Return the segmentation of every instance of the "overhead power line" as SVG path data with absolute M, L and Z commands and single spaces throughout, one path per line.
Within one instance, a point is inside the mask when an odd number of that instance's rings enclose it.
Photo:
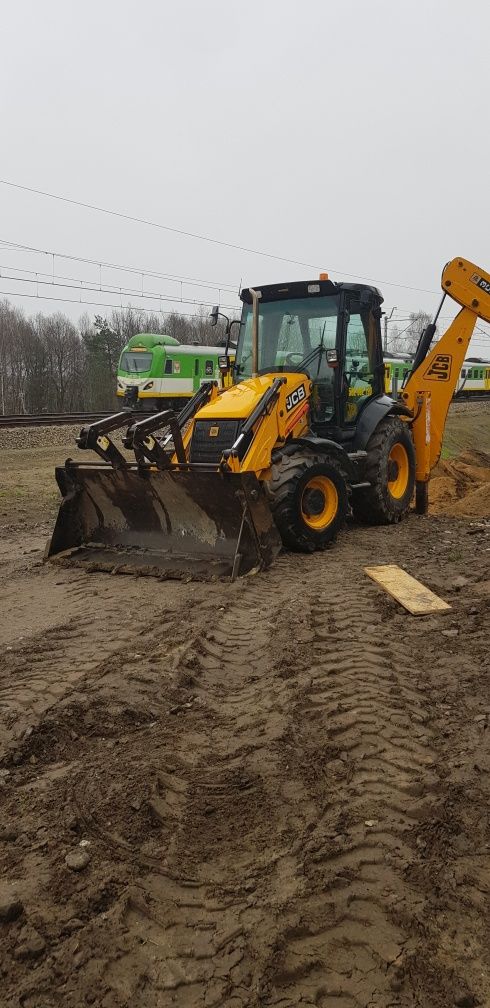
M 181 236 L 186 237 L 229 248 L 249 254 L 257 255 L 293 264 L 307 268 L 318 268 L 311 264 L 291 259 L 255 249 L 250 248 L 208 236 L 167 225 L 144 218 L 137 217 L 121 211 L 116 211 L 83 201 L 77 200 L 5 180 L 0 179 L 0 184 L 16 189 L 45 197 L 121 219 L 166 231 Z
M 186 276 L 166 273 L 150 268 L 132 266 L 110 263 L 94 257 L 94 259 L 57 252 L 46 249 L 39 249 L 28 245 L 12 242 L 6 239 L 0 239 L 0 245 L 16 250 L 45 255 L 51 258 L 69 260 L 104 268 L 122 271 L 150 277 L 191 284 L 195 286 L 201 286 L 235 293 L 236 287 L 228 282 L 224 283 L 216 281 L 207 281 Z
M 116 285 L 108 285 L 104 287 L 100 285 L 92 286 L 89 281 L 77 279 L 73 282 L 63 282 L 63 280 L 74 280 L 74 278 L 64 278 L 57 280 L 50 279 L 46 280 L 38 279 L 46 274 L 37 274 L 33 271 L 22 271 L 31 272 L 35 274 L 33 279 L 25 277 L 8 275 L 3 277 L 0 269 L 0 280 L 18 282 L 27 284 L 49 286 L 57 288 L 63 288 L 88 293 L 101 293 L 125 297 L 130 296 L 142 299 L 206 307 L 213 307 L 214 302 L 206 302 L 180 297 L 176 295 L 165 295 L 158 292 L 145 291 L 141 292 L 132 288 L 121 287 Z M 238 306 L 225 305 L 221 306 L 227 310 L 236 311 Z
M 0 184 L 21 191 L 41 196 L 117 218 L 140 224 L 181 236 L 265 258 L 319 271 L 326 269 L 338 274 L 360 280 L 372 284 L 379 284 L 409 290 L 431 294 L 435 294 L 439 292 L 391 281 L 377 280 L 326 265 L 320 266 L 310 263 L 282 256 L 266 251 L 252 248 L 172 226 L 93 204 L 16 183 L 9 180 L 0 179 Z
M 130 304 L 126 305 L 122 305 L 119 303 L 105 303 L 89 301 L 82 299 L 72 299 L 55 297 L 38 294 L 21 294 L 11 291 L 0 291 L 0 297 L 17 297 L 42 300 L 46 300 L 51 302 L 72 304 L 79 305 L 79 304 L 101 308 L 111 308 L 121 310 L 132 310 L 137 312 L 141 311 L 153 315 L 157 314 L 166 315 L 176 315 L 187 318 L 203 318 L 199 313 L 191 313 L 181 312 L 173 309 L 165 310 L 156 308 L 152 309 Z

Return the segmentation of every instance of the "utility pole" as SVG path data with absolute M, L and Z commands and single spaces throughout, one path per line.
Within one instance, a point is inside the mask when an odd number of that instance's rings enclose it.
M 388 321 L 390 321 L 397 306 L 393 307 L 389 316 L 387 316 L 385 312 L 384 317 L 384 329 L 383 350 L 386 355 L 388 348 Z

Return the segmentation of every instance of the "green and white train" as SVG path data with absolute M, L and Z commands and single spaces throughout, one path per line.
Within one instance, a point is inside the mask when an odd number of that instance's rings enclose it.
M 224 346 L 206 346 L 194 344 L 182 344 L 171 336 L 147 333 L 141 333 L 132 337 L 122 351 L 117 374 L 117 396 L 123 398 L 124 405 L 133 406 L 139 405 L 146 410 L 170 408 L 180 411 L 204 382 L 212 380 L 222 381 L 218 359 L 225 354 Z

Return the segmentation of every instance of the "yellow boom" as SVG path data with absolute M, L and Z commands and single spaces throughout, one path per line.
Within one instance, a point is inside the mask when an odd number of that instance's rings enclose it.
M 490 275 L 474 264 L 462 258 L 456 258 L 449 262 L 443 270 L 441 284 L 444 293 L 437 316 L 447 295 L 461 305 L 461 310 L 431 351 L 425 354 L 435 333 L 435 321 L 423 334 L 410 376 L 402 393 L 403 402 L 415 415 L 411 425 L 416 457 L 416 506 L 419 513 L 426 511 L 428 499 L 427 488 L 430 473 L 440 458 L 447 413 L 478 317 L 490 323 Z

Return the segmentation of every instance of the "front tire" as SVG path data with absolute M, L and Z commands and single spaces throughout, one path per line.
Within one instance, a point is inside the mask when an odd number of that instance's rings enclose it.
M 374 525 L 391 524 L 399 521 L 408 514 L 415 487 L 415 451 L 410 431 L 406 423 L 402 422 L 398 417 L 388 416 L 381 421 L 369 440 L 367 447 L 368 458 L 364 478 L 372 485 L 355 493 L 353 501 L 353 509 L 355 517 L 362 522 Z
M 320 457 L 307 452 L 296 452 L 290 455 L 283 454 L 282 459 L 273 465 L 272 478 L 269 485 L 272 513 L 283 542 L 287 548 L 298 552 L 309 553 L 327 548 L 335 539 L 344 522 L 348 509 L 348 500 L 346 482 L 341 472 L 331 459 Z

